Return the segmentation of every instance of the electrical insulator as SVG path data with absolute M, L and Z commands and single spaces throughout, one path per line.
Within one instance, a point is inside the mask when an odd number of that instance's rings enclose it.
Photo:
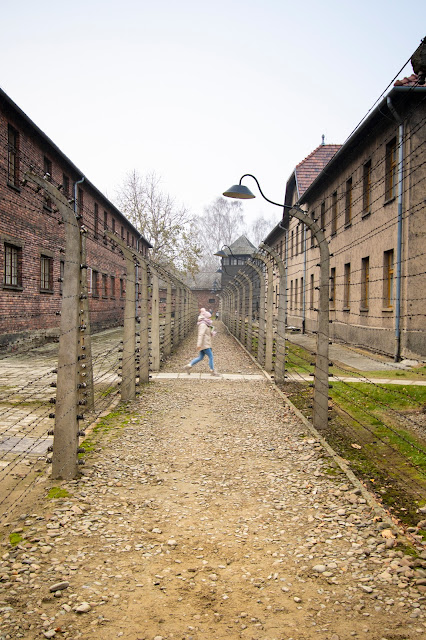
M 56 418 L 55 417 L 55 413 L 50 413 L 48 417 L 52 419 Z

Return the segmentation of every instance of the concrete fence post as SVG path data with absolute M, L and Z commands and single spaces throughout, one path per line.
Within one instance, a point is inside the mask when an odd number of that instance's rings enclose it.
M 257 356 L 258 362 L 263 366 L 265 362 L 265 278 L 263 270 L 259 267 L 250 261 L 245 263 L 256 272 L 259 278 L 260 287 L 259 292 L 260 290 L 259 297 L 260 297 L 259 304 L 258 331 L 258 339 Z
M 271 260 L 259 253 L 253 254 L 253 259 L 257 259 L 263 263 L 266 268 L 267 278 L 266 297 L 265 301 L 266 317 L 265 327 L 266 331 L 265 342 L 265 355 L 264 366 L 266 371 L 272 372 L 273 368 L 272 362 L 273 350 L 273 269 Z
M 285 275 L 285 269 L 284 264 L 277 252 L 262 242 L 260 249 L 264 251 L 272 257 L 277 265 L 279 270 L 279 299 L 277 319 L 277 329 L 275 343 L 275 362 L 274 373 L 276 382 L 283 383 L 285 378 L 285 329 L 286 307 Z
M 72 479 L 78 476 L 78 406 L 80 390 L 85 388 L 80 376 L 79 358 L 85 353 L 79 353 L 80 332 L 84 329 L 84 325 L 80 325 L 81 270 L 87 267 L 82 263 L 80 234 L 86 230 L 78 224 L 76 216 L 67 199 L 51 183 L 31 172 L 26 172 L 25 179 L 36 184 L 46 192 L 58 208 L 64 225 L 65 239 L 64 274 L 62 293 L 56 398 L 55 405 L 55 421 L 52 462 L 52 479 Z
M 244 279 L 247 283 L 248 287 L 248 299 L 247 320 L 247 324 L 246 341 L 245 345 L 249 352 L 252 353 L 252 338 L 253 316 L 253 285 L 251 279 L 244 273 L 241 270 L 239 273 L 240 277 Z
M 159 320 L 160 322 L 159 313 L 159 279 L 157 271 L 150 262 L 151 280 L 151 286 L 152 290 L 151 295 L 151 369 L 154 371 L 159 371 L 160 367 L 160 333 Z

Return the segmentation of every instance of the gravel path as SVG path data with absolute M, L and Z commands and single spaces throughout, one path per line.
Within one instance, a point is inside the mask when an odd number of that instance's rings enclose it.
M 0 639 L 61 638 L 91 640 L 223 640 L 342 640 L 350 637 L 373 640 L 403 640 L 426 637 L 426 551 L 419 557 L 407 556 L 389 526 L 374 514 L 361 494 L 287 406 L 267 379 L 249 381 L 187 378 L 157 380 L 143 389 L 140 399 L 117 414 L 96 436 L 94 452 L 89 456 L 82 479 L 61 484 L 70 496 L 47 501 L 47 489 L 56 483 L 49 481 L 23 510 L 20 519 L 7 527 L 24 539 L 16 548 L 4 541 L 0 569 Z M 259 369 L 220 326 L 214 347 L 217 371 L 258 375 Z M 195 355 L 195 330 L 162 370 L 175 373 Z M 198 365 L 200 373 L 209 371 L 206 360 Z

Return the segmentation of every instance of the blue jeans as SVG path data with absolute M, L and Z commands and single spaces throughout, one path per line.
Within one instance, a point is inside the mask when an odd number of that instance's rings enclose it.
M 193 366 L 199 362 L 203 359 L 205 355 L 207 355 L 209 360 L 209 364 L 210 370 L 214 370 L 214 365 L 212 349 L 211 348 L 207 348 L 207 349 L 200 350 L 199 355 L 197 358 L 193 359 L 190 363 L 191 366 Z

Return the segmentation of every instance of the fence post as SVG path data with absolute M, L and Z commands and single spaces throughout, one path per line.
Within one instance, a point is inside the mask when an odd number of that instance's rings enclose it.
M 241 290 L 240 300 L 241 302 L 241 317 L 239 337 L 241 343 L 245 345 L 246 339 L 246 305 L 245 286 L 245 282 L 240 278 L 238 274 L 235 276 L 235 280 L 239 283 Z
M 150 266 L 151 274 L 151 284 L 152 288 L 151 301 L 151 359 L 152 357 L 151 367 L 153 371 L 159 371 L 160 367 L 160 342 L 159 319 L 159 278 L 157 272 L 151 262 Z
M 79 389 L 83 388 L 84 382 L 79 382 L 78 356 L 80 331 L 83 327 L 79 321 L 79 303 L 81 292 L 81 269 L 86 267 L 82 263 L 80 233 L 86 231 L 79 226 L 76 216 L 68 201 L 51 183 L 31 172 L 25 172 L 25 179 L 34 183 L 46 191 L 59 210 L 65 229 L 64 278 L 62 292 L 56 399 L 54 438 L 52 464 L 52 477 L 56 479 L 72 479 L 78 476 L 78 410 Z
M 166 283 L 166 301 L 165 316 L 164 339 L 163 352 L 165 357 L 169 356 L 171 352 L 171 316 L 172 286 L 170 277 L 168 277 Z
M 259 248 L 269 254 L 275 261 L 278 267 L 280 276 L 279 283 L 279 299 L 277 321 L 277 329 L 275 345 L 276 345 L 275 350 L 276 353 L 274 370 L 276 382 L 283 383 L 285 378 L 285 328 L 286 306 L 286 292 L 284 288 L 285 278 L 285 268 L 283 262 L 277 252 L 264 243 L 262 243 Z
M 257 358 L 260 364 L 264 366 L 265 360 L 265 278 L 263 270 L 249 260 L 246 264 L 258 274 L 260 283 L 259 304 L 258 333 L 258 339 Z
M 260 254 L 258 253 L 253 255 L 253 259 L 258 259 L 265 265 L 267 274 L 267 284 L 265 305 L 266 311 L 266 321 L 265 325 L 266 329 L 265 350 L 265 359 L 264 366 L 266 371 L 272 372 L 273 368 L 272 364 L 273 346 L 273 269 L 271 261 Z
M 124 316 L 123 347 L 122 358 L 122 369 L 121 398 L 123 402 L 133 401 L 136 396 L 136 291 L 136 286 L 135 251 L 130 249 L 121 238 L 114 233 L 106 230 L 103 234 L 118 246 L 125 260 L 126 268 L 126 286 Z
M 149 321 L 148 323 L 149 309 L 148 277 L 147 260 L 139 255 L 138 256 L 138 260 L 140 267 L 140 294 L 139 298 L 140 306 L 139 343 L 139 383 L 149 383 Z
M 246 347 L 251 354 L 252 351 L 252 335 L 253 313 L 253 308 L 252 310 L 253 302 L 253 285 L 250 278 L 244 273 L 241 270 L 239 273 L 241 277 L 245 279 L 248 285 L 248 298 L 247 321 L 246 346 Z

